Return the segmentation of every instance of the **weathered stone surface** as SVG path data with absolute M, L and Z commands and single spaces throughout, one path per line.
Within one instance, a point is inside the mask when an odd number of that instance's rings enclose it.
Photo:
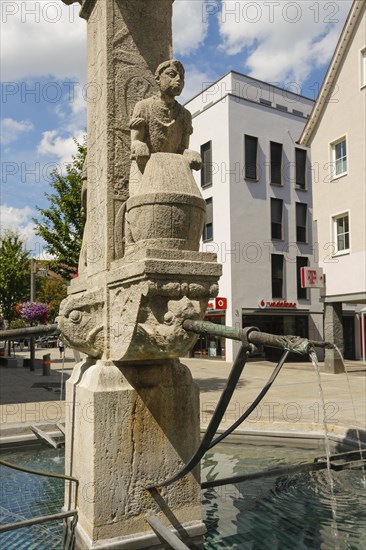
M 78 293 L 63 301 L 60 322 L 66 341 L 92 356 L 117 361 L 140 361 L 185 356 L 198 338 L 182 329 L 184 319 L 203 319 L 209 299 L 217 295 L 217 282 L 222 270 L 213 258 L 198 252 L 205 216 L 205 203 L 192 175 L 192 168 L 200 167 L 200 155 L 188 149 L 191 130 L 191 114 L 176 102 L 175 97 L 181 93 L 184 83 L 184 68 L 179 61 L 169 60 L 159 65 L 156 75 L 161 95 L 136 103 L 131 123 L 131 157 L 133 161 L 129 186 L 129 197 L 118 212 L 119 226 L 114 228 L 115 244 L 122 258 L 116 262 L 112 262 L 108 269 L 91 275 L 89 268 L 88 244 L 84 245 L 82 255 L 86 253 L 86 265 L 82 273 L 82 282 L 78 281 L 70 291 Z M 92 317 L 84 303 L 90 304 L 91 294 L 79 288 L 92 285 L 101 289 L 104 301 L 93 313 L 98 324 L 99 346 L 89 344 L 94 333 L 82 335 L 83 328 L 89 328 Z M 88 214 L 85 237 L 89 238 L 93 231 L 97 231 L 89 219 L 90 207 L 88 199 Z M 87 169 L 88 175 L 90 170 L 88 153 Z M 177 251 L 182 251 L 181 257 L 177 256 Z M 82 306 L 76 307 L 79 299 Z
M 171 56 L 171 28 L 172 0 L 161 0 L 154 2 L 147 0 L 84 0 L 80 14 L 88 20 L 88 220 L 88 232 L 85 239 L 84 248 L 87 260 L 87 270 L 89 275 L 108 269 L 118 247 L 115 241 L 123 231 L 123 227 L 115 227 L 122 222 L 120 211 L 128 197 L 128 185 L 130 169 L 130 132 L 129 125 L 133 109 L 137 102 L 156 93 L 158 89 L 153 73 L 159 64 Z M 141 21 L 148 21 L 148 26 L 141 33 Z
M 342 306 L 342 302 L 336 302 L 334 303 L 324 303 L 324 337 L 325 341 L 334 343 L 343 354 L 343 327 Z M 344 372 L 344 365 L 342 360 L 339 356 L 339 354 L 336 350 L 326 349 L 325 352 L 325 361 L 324 366 L 326 371 L 332 373 L 339 373 Z
M 198 338 L 193 334 L 187 332 L 182 328 L 182 324 L 185 319 L 201 319 L 205 312 L 209 298 L 218 293 L 216 285 L 201 285 L 179 281 L 173 282 L 167 279 L 159 281 L 146 280 L 131 287 L 125 287 L 121 286 L 111 289 L 111 298 L 116 306 L 110 312 L 111 317 L 110 322 L 111 327 L 110 350 L 110 356 L 119 361 L 136 361 L 177 357 L 186 355 Z
M 59 316 L 57 320 L 62 333 L 63 341 L 69 346 L 87 354 L 92 357 L 101 357 L 105 348 L 105 336 L 106 328 L 104 316 L 105 310 L 105 292 L 102 290 L 89 291 L 69 297 L 61 303 Z
M 128 228 L 127 234 L 128 238 L 126 253 L 134 250 L 134 245 L 140 243 L 150 248 L 164 249 L 168 248 L 198 251 L 200 238 L 202 234 L 205 216 L 205 202 L 202 197 L 191 172 L 188 161 L 184 155 L 168 153 L 153 153 L 140 179 L 131 189 L 131 194 L 126 206 L 126 217 Z
M 145 488 L 148 484 L 169 478 L 190 459 L 199 445 L 199 392 L 187 369 L 175 358 L 188 352 L 197 338 L 182 329 L 184 319 L 203 319 L 209 299 L 217 295 L 221 270 L 215 255 L 198 252 L 206 206 L 190 170 L 200 168 L 200 154 L 190 150 L 191 114 L 174 99 L 184 88 L 184 69 L 180 63 L 171 59 L 171 32 L 172 0 L 83 0 L 80 15 L 88 21 L 88 153 L 84 171 L 83 204 L 86 221 L 78 278 L 71 282 L 68 297 L 62 303 L 58 320 L 64 341 L 70 346 L 87 354 L 89 358 L 75 368 L 67 386 L 68 417 L 66 423 L 66 473 L 80 479 L 77 533 L 77 548 L 147 548 L 159 541 L 146 521 L 147 514 L 155 513 L 166 525 L 171 521 L 197 536 L 205 531 L 201 517 L 199 469 L 154 496 Z M 65 506 L 73 504 L 73 494 L 66 490 Z
M 176 361 L 168 361 L 142 366 L 138 369 L 128 364 L 121 365 L 99 361 L 95 364 L 83 363 L 76 367 L 72 378 L 67 383 L 67 402 L 75 401 L 76 407 L 67 411 L 70 416 L 67 421 L 66 446 L 67 450 L 66 471 L 80 479 L 79 522 L 90 541 L 101 541 L 119 536 L 150 531 L 146 518 L 148 513 L 154 513 L 166 524 L 167 519 L 162 511 L 162 505 L 168 509 L 182 525 L 192 522 L 201 523 L 200 501 L 201 495 L 198 469 L 180 481 L 160 491 L 156 498 L 145 488 L 148 484 L 164 480 L 178 471 L 193 455 L 199 444 L 199 389 L 193 382 L 188 368 Z M 70 496 L 66 489 L 66 503 Z

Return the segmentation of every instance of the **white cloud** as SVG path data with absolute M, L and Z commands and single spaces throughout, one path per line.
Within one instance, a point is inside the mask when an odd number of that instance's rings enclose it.
M 0 234 L 3 234 L 6 230 L 10 230 L 18 232 L 24 242 L 26 248 L 30 253 L 30 255 L 41 259 L 51 259 L 51 257 L 45 249 L 46 244 L 35 232 L 35 225 L 31 218 L 38 217 L 38 213 L 36 210 L 29 207 L 19 208 L 12 207 L 5 205 L 0 205 Z
M 49 131 L 43 132 L 41 140 L 37 147 L 37 151 L 40 155 L 45 156 L 52 155 L 59 162 L 61 166 L 64 166 L 72 160 L 72 156 L 76 154 L 77 148 L 73 138 L 75 136 L 78 142 L 83 142 L 84 133 L 80 131 L 78 132 L 72 133 L 72 136 L 66 137 L 61 136 L 58 130 L 51 130 Z
M 243 65 L 246 54 L 248 56 L 245 62 L 251 76 L 268 81 L 277 82 L 292 80 L 300 84 L 304 81 L 313 69 L 322 66 L 328 62 L 333 52 L 343 24 L 351 6 L 351 0 L 338 0 L 334 2 L 314 2 L 310 0 L 303 0 L 296 2 L 281 0 L 274 2 L 252 2 L 228 0 L 222 3 L 222 9 L 219 15 L 219 27 L 222 40 L 221 47 L 228 55 L 235 55 L 243 52 Z
M 197 70 L 192 66 L 188 66 L 186 69 L 186 74 L 185 85 L 184 90 L 182 94 L 178 99 L 181 104 L 191 99 L 197 94 L 203 91 L 207 87 L 208 83 L 212 83 L 216 79 L 213 75 L 209 75 L 208 73 Z
M 5 118 L 1 120 L 1 136 L 0 141 L 2 145 L 7 145 L 17 140 L 21 134 L 31 131 L 34 128 L 32 122 L 26 120 L 18 121 L 11 118 Z
M 1 2 L 2 6 L 1 71 L 3 81 L 8 82 L 20 80 L 28 77 L 52 75 L 59 79 L 74 77 L 80 81 L 85 81 L 86 59 L 86 21 L 78 17 L 79 5 L 67 6 L 60 1 L 41 2 L 30 0 L 24 1 L 16 0 L 12 2 Z
M 205 15 L 205 0 L 175 0 L 173 7 L 173 45 L 174 55 L 188 55 L 197 49 L 203 44 L 208 32 L 208 19 Z
M 29 241 L 35 237 L 34 229 L 35 225 L 32 221 L 32 217 L 36 214 L 35 210 L 29 207 L 21 208 L 16 208 L 4 205 L 0 205 L 0 219 L 1 233 L 6 230 L 10 229 L 11 230 L 18 231 L 25 240 Z

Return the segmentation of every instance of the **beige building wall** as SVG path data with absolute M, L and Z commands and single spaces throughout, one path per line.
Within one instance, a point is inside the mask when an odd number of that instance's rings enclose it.
M 366 214 L 366 106 L 365 65 L 362 69 L 362 52 L 366 47 L 366 12 L 364 4 L 363 12 L 354 31 L 354 35 L 343 55 L 343 60 L 338 71 L 331 94 L 314 131 L 311 144 L 314 200 L 314 218 L 317 223 L 319 250 L 319 264 L 326 272 L 326 296 L 333 296 L 366 293 L 366 226 L 365 222 Z M 350 243 L 349 252 L 337 252 L 333 218 L 343 213 L 349 215 Z M 332 156 L 332 143 L 344 137 L 347 143 L 347 173 L 339 177 L 335 176 L 335 165 Z

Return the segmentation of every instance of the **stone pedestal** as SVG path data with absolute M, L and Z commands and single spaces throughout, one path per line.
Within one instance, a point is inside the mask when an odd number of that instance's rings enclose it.
M 196 537 L 205 531 L 201 518 L 201 496 L 199 469 L 163 490 L 150 492 L 145 488 L 148 484 L 164 480 L 176 473 L 193 455 L 199 444 L 199 392 L 187 367 L 175 359 L 136 365 L 100 361 L 94 362 L 90 359 L 76 366 L 67 386 L 68 416 L 66 424 L 66 473 L 77 477 L 80 482 L 78 505 L 79 514 L 76 530 L 77 548 L 85 550 L 91 548 L 114 548 L 125 549 L 159 547 L 159 541 L 146 520 L 147 515 L 154 514 L 169 527 Z M 65 498 L 66 506 L 70 499 L 73 506 L 74 495 L 68 492 L 72 490 L 67 487 Z
M 335 302 L 333 303 L 325 303 L 324 314 L 324 336 L 325 340 L 334 343 L 343 354 L 343 327 L 342 306 L 342 302 Z M 331 373 L 335 374 L 344 372 L 344 367 L 343 362 L 336 350 L 325 349 L 325 371 Z

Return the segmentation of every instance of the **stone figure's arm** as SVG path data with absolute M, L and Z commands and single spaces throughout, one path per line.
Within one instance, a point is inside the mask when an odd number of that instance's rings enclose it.
M 145 129 L 141 127 L 142 128 L 131 129 L 131 160 L 135 160 L 139 163 L 146 163 L 150 156 L 150 152 L 148 146 L 145 141 L 146 137 L 146 133 Z
M 193 170 L 200 170 L 202 165 L 202 160 L 200 154 L 197 152 L 189 149 L 190 136 L 193 132 L 192 121 L 192 117 L 190 112 L 185 109 L 185 119 L 184 132 L 182 136 L 181 147 L 181 151 L 185 158 L 186 157 L 190 167 Z
M 131 160 L 135 160 L 139 164 L 146 164 L 150 156 L 150 151 L 146 142 L 147 132 L 147 124 L 144 109 L 140 102 L 136 104 L 130 124 L 131 136 Z

